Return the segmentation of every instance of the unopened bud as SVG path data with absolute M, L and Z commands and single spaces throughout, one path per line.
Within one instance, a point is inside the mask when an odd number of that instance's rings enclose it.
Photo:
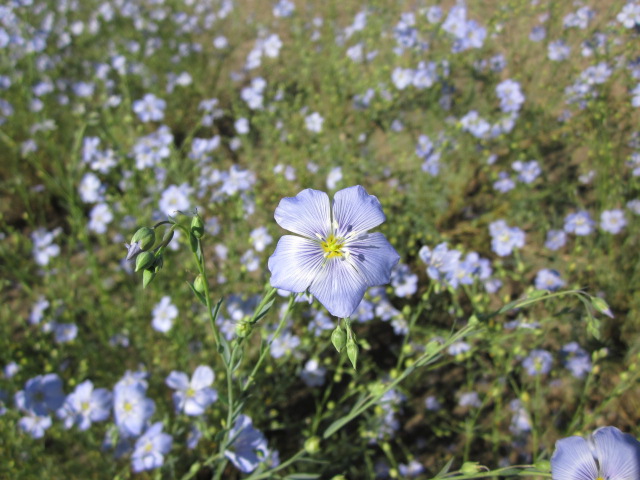
M 591 302 L 594 308 L 601 313 L 602 313 L 611 318 L 614 318 L 614 316 L 605 300 L 599 297 L 592 297 Z
M 313 455 L 319 452 L 320 450 L 320 439 L 318 436 L 314 436 L 307 439 L 304 444 L 304 448 L 307 453 L 311 455 Z
M 160 245 L 165 247 L 170 243 L 173 238 L 174 234 L 174 229 L 170 227 L 165 233 L 163 237 L 163 239 Z
M 243 321 L 239 323 L 238 323 L 235 328 L 236 335 L 240 338 L 244 338 L 248 336 L 251 332 L 253 327 L 251 323 L 249 322 Z
M 196 238 L 201 239 L 204 234 L 204 223 L 201 217 L 197 214 L 193 217 L 193 218 L 191 222 L 191 231 Z
M 474 474 L 480 471 L 482 468 L 478 462 L 465 462 L 460 469 L 460 470 L 463 474 L 470 475 Z
M 136 262 L 135 273 L 141 270 L 146 269 L 153 265 L 155 261 L 155 256 L 151 251 L 146 251 L 139 254 L 136 258 Z
M 154 270 L 150 269 L 145 269 L 143 272 L 143 288 L 146 288 L 149 283 L 155 278 L 156 274 Z
M 354 369 L 356 369 L 359 350 L 358 345 L 354 342 L 356 341 L 348 341 L 346 346 L 347 354 L 348 357 L 351 362 Z
M 205 278 L 201 275 L 199 274 L 195 279 L 193 285 L 197 293 L 204 294 L 206 290 L 206 282 Z
M 146 251 L 150 249 L 154 245 L 155 241 L 155 233 L 154 229 L 147 227 L 140 227 L 134 234 L 131 240 L 131 244 L 137 243 L 142 251 Z
M 338 325 L 333 331 L 331 335 L 331 340 L 334 346 L 338 352 L 341 352 L 345 345 L 347 336 L 346 332 Z

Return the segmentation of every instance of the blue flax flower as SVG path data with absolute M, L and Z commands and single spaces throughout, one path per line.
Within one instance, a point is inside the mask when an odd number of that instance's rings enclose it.
M 264 462 L 268 457 L 269 453 L 267 441 L 264 435 L 258 430 L 253 427 L 251 419 L 245 415 L 239 415 L 229 433 L 231 439 L 231 444 L 224 454 L 239 470 L 245 473 L 249 473 L 256 469 L 260 463 Z
M 598 429 L 587 439 L 578 436 L 574 436 L 559 440 L 556 444 L 555 451 L 551 459 L 552 480 L 596 480 L 600 479 L 617 480 L 636 479 L 640 478 L 640 442 L 630 435 L 623 433 L 615 427 L 603 427 Z
M 150 470 L 161 467 L 164 463 L 164 456 L 170 451 L 172 444 L 172 436 L 161 431 L 163 427 L 162 422 L 157 422 L 147 429 L 147 431 L 135 442 L 135 449 L 132 455 L 132 470 L 137 473 L 146 470 Z
M 381 233 L 368 233 L 369 230 L 381 224 L 386 219 L 377 197 L 368 194 L 362 186 L 354 186 L 336 192 L 332 206 L 327 193 L 307 188 L 296 196 L 282 199 L 275 212 L 275 220 L 280 226 L 298 235 L 285 235 L 279 241 L 275 251 L 268 261 L 272 286 L 299 294 L 307 290 L 323 304 L 331 314 L 340 317 L 348 317 L 355 312 L 367 288 L 389 283 L 392 268 L 399 260 L 399 255 Z

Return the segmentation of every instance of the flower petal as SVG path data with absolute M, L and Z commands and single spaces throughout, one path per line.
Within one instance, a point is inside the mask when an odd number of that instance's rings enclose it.
M 309 290 L 332 315 L 342 318 L 351 316 L 356 310 L 364 295 L 367 285 L 364 278 L 358 270 L 347 260 L 339 258 L 333 258 L 328 260 L 309 288 Z
M 400 256 L 381 233 L 372 233 L 349 245 L 348 250 L 350 254 L 349 260 L 354 267 L 359 271 L 365 284 L 370 287 L 387 284 L 390 280 L 391 269 L 398 263 Z
M 557 441 L 555 451 L 551 458 L 552 480 L 592 480 L 597 478 L 598 472 L 596 463 L 590 448 L 587 442 L 584 438 L 577 436 L 573 436 Z
M 197 367 L 193 374 L 190 384 L 191 388 L 197 391 L 210 386 L 213 382 L 215 378 L 213 370 L 209 367 L 205 365 L 202 365 Z
M 273 254 L 268 261 L 268 267 L 271 273 L 271 286 L 296 293 L 304 292 L 311 284 L 315 277 L 320 273 L 324 259 L 323 251 L 318 242 L 303 237 L 284 235 L 279 241 Z
M 305 189 L 294 197 L 287 197 L 282 199 L 275 211 L 275 220 L 282 227 L 290 231 L 313 239 L 317 238 L 316 234 L 326 237 L 330 230 L 330 207 L 328 195 L 324 192 L 311 189 Z
M 333 219 L 338 225 L 337 236 L 345 236 L 353 231 L 358 232 L 364 232 L 379 225 L 385 221 L 385 217 L 380 203 L 376 197 L 368 194 L 362 186 L 358 185 L 357 186 L 349 187 L 339 191 L 334 195 L 333 212 Z
M 189 387 L 189 379 L 186 373 L 177 371 L 172 371 L 167 377 L 165 382 L 167 386 L 176 390 L 187 390 Z
M 603 427 L 595 431 L 593 435 L 595 446 L 595 451 L 603 474 L 605 478 L 613 480 L 620 479 L 636 479 L 640 478 L 640 442 L 630 435 L 622 432 L 618 429 L 614 427 Z

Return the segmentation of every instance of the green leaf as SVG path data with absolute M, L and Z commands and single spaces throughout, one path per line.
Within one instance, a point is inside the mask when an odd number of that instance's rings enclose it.
M 321 474 L 307 473 L 295 473 L 286 476 L 285 479 L 290 480 L 307 480 L 320 478 Z
M 255 312 L 254 315 L 251 320 L 251 323 L 256 323 L 266 315 L 273 305 L 276 299 L 272 299 L 260 308 L 260 310 Z
M 449 459 L 449 460 L 438 473 L 434 478 L 442 477 L 448 473 L 454 460 L 454 457 L 453 457 Z

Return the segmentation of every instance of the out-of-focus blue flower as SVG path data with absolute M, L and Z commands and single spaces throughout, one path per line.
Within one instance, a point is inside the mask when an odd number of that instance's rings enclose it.
M 292 353 L 300 344 L 300 338 L 292 333 L 290 330 L 286 330 L 273 340 L 270 349 L 271 356 L 274 358 L 279 358 L 286 354 Z
M 306 362 L 304 369 L 299 373 L 302 379 L 308 387 L 316 387 L 321 386 L 325 383 L 326 368 L 321 366 L 316 359 L 311 359 Z
M 492 240 L 492 249 L 498 256 L 505 256 L 511 254 L 514 248 L 520 248 L 524 247 L 525 239 L 525 233 L 520 229 L 516 227 L 509 227 L 504 220 L 498 220 L 493 222 L 489 225 L 489 229 Z
M 518 399 L 513 399 L 509 405 L 509 409 L 514 413 L 509 429 L 515 435 L 526 433 L 531 431 L 531 419 L 529 414 L 522 404 L 522 402 Z
M 562 279 L 557 271 L 549 269 L 541 269 L 537 274 L 535 278 L 534 284 L 536 289 L 554 291 L 560 288 L 566 284 Z
M 161 432 L 163 427 L 162 422 L 157 422 L 150 427 L 136 442 L 132 456 L 132 470 L 137 473 L 146 470 L 150 470 L 161 467 L 164 462 L 164 456 L 170 451 L 172 444 L 172 439 L 171 435 Z
M 188 449 L 195 449 L 203 435 L 201 431 L 197 425 L 192 425 L 189 432 L 187 436 L 186 443 Z
M 297 294 L 308 290 L 335 316 L 348 317 L 355 312 L 367 288 L 389 283 L 392 268 L 399 260 L 399 255 L 381 233 L 367 232 L 386 220 L 380 203 L 376 197 L 368 194 L 362 186 L 354 186 L 336 192 L 331 206 L 327 193 L 310 189 L 303 190 L 295 197 L 282 199 L 275 213 L 276 223 L 298 235 L 285 235 L 279 241 L 274 253 L 269 259 L 268 265 L 272 275 L 271 285 Z
M 574 377 L 579 379 L 584 377 L 592 368 L 591 356 L 575 342 L 571 342 L 562 347 L 561 351 L 563 358 L 564 366 L 571 372 Z
M 585 236 L 590 234 L 593 230 L 595 223 L 591 218 L 588 212 L 583 210 L 578 212 L 569 214 L 565 218 L 564 231 L 568 233 L 573 233 L 579 236 Z
M 161 121 L 164 117 L 164 110 L 166 106 L 166 102 L 152 94 L 146 94 L 143 98 L 132 102 L 133 110 L 142 122 L 155 121 Z
M 425 471 L 424 466 L 416 460 L 411 460 L 407 465 L 403 464 L 399 464 L 398 467 L 399 472 L 402 476 L 402 478 L 411 478 L 417 476 L 421 474 Z
M 318 112 L 314 112 L 309 115 L 305 117 L 305 126 L 308 131 L 316 133 L 320 133 L 322 130 L 324 119 Z
M 295 9 L 295 4 L 289 0 L 279 0 L 277 4 L 273 8 L 272 12 L 275 17 L 287 17 L 291 16 Z
M 625 28 L 629 29 L 633 28 L 640 23 L 640 5 L 635 3 L 627 3 L 618 14 L 616 18 Z
M 557 250 L 561 248 L 565 245 L 566 241 L 566 233 L 562 230 L 549 230 L 546 236 L 545 247 L 551 250 Z
M 21 430 L 29 434 L 34 439 L 42 438 L 44 436 L 44 432 L 53 424 L 50 416 L 41 416 L 30 414 L 19 419 L 18 425 Z
M 522 362 L 522 366 L 524 367 L 528 374 L 532 376 L 549 373 L 553 362 L 553 358 L 550 352 L 542 349 L 533 349 L 530 353 Z
M 266 438 L 261 432 L 253 427 L 251 418 L 245 415 L 239 415 L 229 433 L 231 444 L 224 454 L 238 469 L 244 473 L 249 473 L 256 469 L 260 463 L 264 462 L 268 458 L 269 452 Z
M 391 276 L 391 285 L 393 286 L 395 294 L 399 297 L 409 297 L 417 291 L 418 276 L 412 273 L 408 265 L 402 264 L 398 264 L 392 269 Z
M 437 281 L 443 280 L 445 275 L 449 272 L 455 271 L 457 268 L 460 260 L 461 252 L 454 250 L 449 250 L 447 244 L 444 242 L 436 246 L 432 251 L 427 245 L 420 248 L 419 255 L 420 259 L 427 264 L 427 273 L 430 278 Z
M 499 179 L 493 183 L 493 188 L 501 193 L 505 193 L 515 188 L 515 182 L 510 178 L 508 173 L 504 171 L 500 171 L 498 175 Z
M 54 334 L 55 341 L 58 343 L 65 343 L 73 341 L 76 338 L 78 330 L 77 325 L 73 323 L 59 323 L 55 322 L 52 326 Z
M 94 389 L 93 384 L 89 379 L 77 385 L 73 393 L 68 395 L 63 406 L 57 412 L 58 416 L 63 419 L 66 428 L 70 428 L 74 425 L 77 425 L 79 430 L 83 431 L 88 429 L 93 422 L 106 420 L 109 417 L 112 405 L 112 396 L 111 392 L 104 388 Z
M 500 101 L 500 107 L 503 112 L 507 113 L 519 111 L 525 99 L 524 95 L 522 93 L 521 88 L 519 83 L 511 79 L 507 79 L 500 83 L 496 87 L 496 93 Z
M 146 423 L 155 410 L 155 405 L 154 401 L 146 397 L 146 390 L 141 383 L 133 383 L 135 384 L 116 387 L 114 393 L 114 410 L 115 422 L 121 434 L 125 437 L 135 437 L 141 434 Z
M 466 407 L 479 408 L 482 404 L 482 403 L 477 392 L 465 392 L 460 395 L 458 403 L 460 407 Z
M 491 126 L 487 121 L 480 117 L 477 111 L 473 110 L 464 115 L 460 120 L 460 123 L 463 130 L 471 133 L 474 137 L 479 138 L 483 138 L 490 132 Z
M 622 210 L 618 209 L 608 210 L 602 212 L 601 217 L 600 228 L 605 231 L 612 234 L 616 234 L 620 233 L 627 223 Z
M 30 379 L 26 382 L 24 390 L 18 391 L 15 395 L 15 404 L 21 410 L 32 413 L 36 416 L 44 417 L 51 411 L 55 411 L 63 405 L 65 399 L 65 395 L 62 389 L 62 381 L 57 374 L 51 373 L 52 374 L 39 375 Z
M 409 68 L 396 67 L 392 73 L 392 81 L 395 86 L 398 90 L 402 90 L 406 88 L 411 85 L 413 81 L 414 71 Z
M 431 395 L 425 398 L 425 408 L 430 411 L 437 411 L 441 409 L 442 407 L 441 403 L 438 400 L 435 396 Z
M 570 54 L 570 47 L 562 40 L 557 40 L 549 43 L 548 48 L 548 59 L 555 61 L 562 61 L 568 58 Z
M 176 390 L 173 397 L 176 412 L 183 412 L 188 415 L 193 416 L 201 415 L 207 407 L 217 400 L 218 396 L 217 391 L 211 387 L 215 378 L 213 370 L 209 366 L 200 365 L 194 372 L 191 381 L 185 373 L 177 371 L 172 371 L 166 379 L 166 384 L 171 388 Z
M 178 310 L 176 306 L 171 303 L 171 297 L 165 295 L 155 306 L 152 312 L 153 316 L 152 321 L 152 328 L 157 331 L 164 333 L 168 332 L 171 328 L 175 319 L 178 314 Z
M 552 480 L 635 479 L 640 478 L 640 442 L 629 434 L 622 433 L 619 429 L 610 426 L 597 429 L 588 439 L 578 436 L 574 436 L 562 439 L 556 442 L 555 450 L 551 458 Z
M 536 160 L 532 160 L 528 162 L 523 162 L 518 160 L 512 163 L 512 168 L 518 172 L 518 179 L 524 183 L 528 184 L 533 182 L 540 174 L 541 170 L 537 161 Z

